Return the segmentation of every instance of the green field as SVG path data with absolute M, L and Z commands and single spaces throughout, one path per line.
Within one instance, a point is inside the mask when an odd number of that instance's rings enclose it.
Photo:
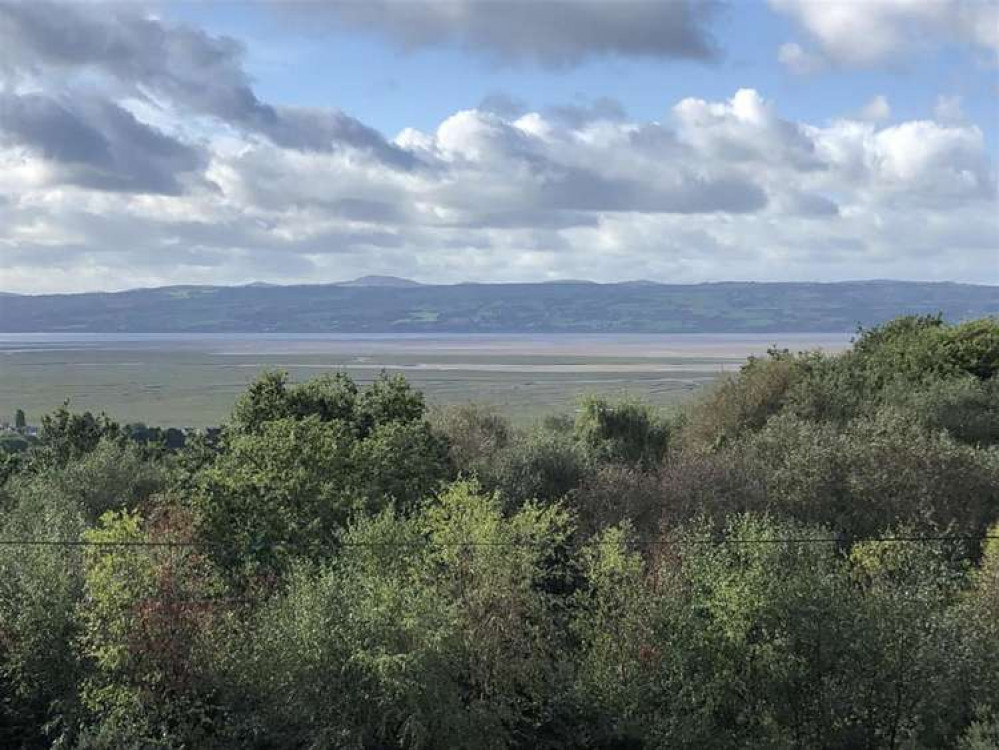
M 571 408 L 583 394 L 632 395 L 656 403 L 669 404 L 685 398 L 726 372 L 735 371 L 750 352 L 763 352 L 772 342 L 796 348 L 835 347 L 845 342 L 844 336 L 635 336 L 613 337 L 583 336 L 502 336 L 358 338 L 208 337 L 24 336 L 0 338 L 0 420 L 9 419 L 17 407 L 25 409 L 30 423 L 68 398 L 74 410 L 104 410 L 121 421 L 142 421 L 150 424 L 192 427 L 216 425 L 223 419 L 244 387 L 264 369 L 286 368 L 296 381 L 342 369 L 363 384 L 383 370 L 404 374 L 434 405 L 472 401 L 494 405 L 517 421 L 529 421 L 551 412 Z

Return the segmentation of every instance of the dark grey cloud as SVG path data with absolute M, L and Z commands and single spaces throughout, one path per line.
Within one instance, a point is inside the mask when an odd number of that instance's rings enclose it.
M 242 66 L 243 47 L 236 40 L 225 37 L 214 37 L 198 29 L 181 26 L 168 26 L 159 20 L 147 17 L 140 6 L 58 2 L 47 0 L 13 0 L 0 3 L 0 42 L 6 51 L 2 60 L 6 68 L 38 73 L 53 67 L 65 69 L 91 69 L 115 78 L 123 85 L 137 89 L 148 87 L 194 110 L 211 113 L 223 119 L 249 119 L 267 113 L 254 94 Z
M 592 171 L 574 168 L 556 167 L 546 176 L 542 193 L 546 204 L 554 208 L 581 211 L 643 212 L 650 213 L 706 213 L 715 212 L 744 213 L 759 210 L 767 204 L 767 194 L 758 186 L 747 180 L 734 177 L 717 178 L 713 179 L 691 174 L 681 176 L 670 185 L 658 185 L 638 180 L 608 177 Z
M 378 131 L 339 111 L 299 107 L 270 107 L 266 105 L 266 117 L 254 117 L 256 129 L 278 146 L 300 150 L 327 151 L 341 144 L 369 153 L 383 163 L 401 169 L 412 169 L 420 165 L 413 154 L 387 141 Z
M 508 227 L 516 220 L 536 221 L 540 211 L 555 211 L 558 222 L 565 225 L 588 212 L 646 213 L 650 214 L 745 213 L 762 209 L 768 202 L 766 191 L 751 178 L 699 162 L 692 151 L 678 142 L 672 132 L 655 123 L 635 129 L 621 123 L 614 124 L 618 135 L 605 144 L 586 143 L 573 137 L 574 127 L 554 120 L 545 120 L 552 128 L 543 138 L 495 115 L 478 111 L 460 113 L 440 127 L 438 139 L 458 170 L 436 195 L 438 199 L 461 210 L 466 221 L 490 225 L 499 219 Z M 477 186 L 477 175 L 491 175 L 496 183 Z M 616 113 L 613 103 L 595 105 Z M 574 113 L 578 119 L 585 119 L 590 113 Z
M 321 5 L 327 17 L 340 27 L 382 34 L 406 50 L 451 43 L 501 63 L 534 63 L 552 67 L 567 67 L 598 56 L 674 58 L 707 61 L 717 58 L 719 53 L 709 30 L 719 5 L 715 0 L 618 0 L 614 2 L 594 2 L 590 0 L 512 0 L 503 3 L 492 0 L 349 0 Z M 276 4 L 293 18 L 305 8 L 311 28 L 315 29 L 316 3 L 280 2 Z
M 380 133 L 338 110 L 272 106 L 256 97 L 243 64 L 244 47 L 236 40 L 182 25 L 170 25 L 148 16 L 135 6 L 52 2 L 48 0 L 6 0 L 0 6 L 0 70 L 24 74 L 75 71 L 101 74 L 131 95 L 162 97 L 184 112 L 213 117 L 239 129 L 264 136 L 279 146 L 303 150 L 328 151 L 343 146 L 359 149 L 392 166 L 409 169 L 417 164 L 412 155 L 387 141 Z
M 20 96 L 0 92 L 0 130 L 5 136 L 22 142 L 38 151 L 46 158 L 61 162 L 76 163 L 93 163 L 106 162 L 110 157 L 110 145 L 105 137 L 68 106 L 43 95 Z
M 63 180 L 72 184 L 102 190 L 175 195 L 181 193 L 183 176 L 201 170 L 208 159 L 200 150 L 174 139 L 139 121 L 129 112 L 113 102 L 96 97 L 59 98 L 40 94 L 20 95 L 0 92 L 0 141 L 8 141 L 31 149 L 56 165 Z
M 396 203 L 358 198 L 344 198 L 327 203 L 326 207 L 331 214 L 352 221 L 388 224 L 396 224 L 405 222 L 407 218 L 406 213 L 401 206 Z

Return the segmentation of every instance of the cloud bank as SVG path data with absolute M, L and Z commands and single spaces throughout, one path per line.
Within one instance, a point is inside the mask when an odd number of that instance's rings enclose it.
M 946 278 L 999 284 L 996 173 L 981 128 L 963 118 L 959 101 L 940 101 L 936 119 L 893 122 L 887 99 L 827 123 L 794 120 L 756 89 L 744 88 L 719 101 L 691 97 L 663 105 L 661 118 L 636 122 L 613 99 L 551 106 L 537 113 L 511 98 L 495 94 L 477 108 L 454 112 L 430 130 L 405 129 L 391 138 L 335 109 L 278 106 L 259 99 L 244 68 L 242 47 L 236 41 L 158 19 L 129 6 L 89 14 L 83 5 L 0 3 L 0 287 L 8 291 L 65 291 L 179 283 L 317 282 L 379 272 L 441 282 L 537 280 L 568 277 L 614 281 L 641 277 L 676 282 L 728 279 Z
M 822 69 L 826 62 L 849 67 L 896 65 L 915 53 L 932 50 L 946 44 L 966 45 L 980 51 L 985 59 L 994 65 L 999 62 L 999 4 L 992 0 L 876 0 L 861 2 L 853 0 L 769 0 L 771 7 L 795 21 L 816 45 L 816 51 L 808 51 L 796 42 L 788 42 L 780 48 L 779 59 L 795 73 L 810 73 Z

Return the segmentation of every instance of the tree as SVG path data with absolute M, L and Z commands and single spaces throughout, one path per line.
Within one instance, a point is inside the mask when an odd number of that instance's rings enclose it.
M 122 431 L 119 424 L 103 413 L 96 416 L 90 412 L 76 413 L 69 411 L 68 402 L 51 413 L 42 416 L 39 438 L 31 453 L 31 463 L 39 469 L 48 466 L 59 466 L 94 450 L 102 440 L 116 441 L 122 439 Z
M 220 657 L 228 667 L 229 700 L 240 723 L 262 747 L 502 748 L 547 746 L 561 740 L 552 727 L 565 695 L 564 646 L 558 631 L 558 597 L 551 592 L 567 573 L 557 551 L 563 550 L 572 524 L 562 509 L 531 506 L 505 517 L 500 499 L 464 481 L 448 488 L 409 518 L 389 509 L 375 516 L 357 518 L 346 531 L 342 551 L 335 562 L 321 567 L 300 564 L 292 568 L 281 593 L 269 601 L 227 645 L 233 650 Z
M 732 517 L 718 535 L 714 527 L 696 522 L 663 538 L 649 560 L 638 554 L 627 528 L 607 530 L 583 552 L 587 585 L 582 592 L 573 627 L 581 639 L 578 690 L 594 721 L 593 733 L 607 746 L 692 747 L 849 747 L 850 717 L 863 700 L 849 688 L 856 628 L 851 613 L 857 596 L 834 545 L 785 543 L 744 544 L 727 540 L 827 537 L 822 529 L 747 517 Z
M 483 408 L 452 409 L 429 424 L 421 394 L 385 374 L 364 389 L 341 373 L 295 384 L 283 373 L 267 373 L 247 389 L 224 428 L 190 436 L 63 409 L 43 418 L 43 437 L 11 434 L 0 455 L 0 746 L 33 750 L 300 748 L 326 749 L 529 748 L 930 748 L 996 750 L 999 734 L 999 545 L 999 513 L 999 382 L 994 365 L 995 326 L 987 320 L 953 326 L 935 317 L 903 319 L 864 333 L 853 351 L 833 356 L 775 351 L 751 364 L 674 424 L 641 405 L 590 399 L 581 412 L 520 431 Z
M 226 568 L 243 578 L 279 572 L 296 556 L 320 561 L 336 551 L 338 534 L 355 514 L 377 513 L 391 504 L 407 513 L 422 499 L 432 494 L 450 473 L 447 448 L 423 418 L 423 399 L 402 380 L 383 376 L 362 393 L 346 375 L 322 378 L 290 387 L 284 374 L 268 374 L 253 384 L 238 403 L 221 440 L 220 453 L 206 459 L 191 481 L 200 534 Z
M 490 463 L 488 470 L 481 473 L 483 484 L 491 490 L 497 490 L 509 509 L 516 509 L 533 500 L 549 503 L 559 502 L 580 485 L 592 470 L 587 456 L 581 445 L 571 434 L 542 429 L 536 429 L 519 436 Z
M 850 552 L 851 575 L 864 593 L 856 614 L 860 625 L 855 639 L 860 652 L 856 664 L 863 665 L 852 677 L 853 689 L 869 697 L 855 713 L 865 732 L 861 744 L 890 747 L 953 747 L 962 729 L 975 718 L 972 689 L 976 689 L 976 666 L 960 603 L 971 583 L 965 559 L 967 552 L 958 542 L 895 544 L 871 541 L 858 543 Z M 903 525 L 887 535 L 905 536 L 913 531 Z
M 24 410 L 18 407 L 15 414 L 15 421 L 14 425 L 16 430 L 20 432 L 24 431 L 26 428 L 26 418 Z
M 509 421 L 494 408 L 476 404 L 475 403 L 438 407 L 431 412 L 431 422 L 436 432 L 445 437 L 455 466 L 468 473 L 477 475 L 489 471 L 489 466 L 510 443 L 513 431 Z
M 76 701 L 74 697 L 84 673 L 73 647 L 80 630 L 76 611 L 82 589 L 82 568 L 79 555 L 72 550 L 55 546 L 5 546 L 0 547 L 0 708 L 0 747 L 39 749 L 52 747 L 52 733 L 59 734 L 74 717 Z M 5 539 L 76 539 L 82 530 L 81 520 L 75 511 L 49 499 L 45 507 L 2 515 L 2 532 Z
M 670 432 L 668 424 L 647 405 L 630 401 L 611 403 L 603 399 L 591 397 L 584 401 L 575 423 L 575 435 L 598 460 L 635 464 L 645 468 L 657 467 L 663 459 L 668 446 Z
M 84 551 L 84 595 L 79 605 L 81 632 L 77 642 L 81 660 L 92 667 L 80 685 L 80 700 L 88 718 L 80 729 L 81 746 L 97 748 L 171 748 L 204 747 L 222 732 L 212 723 L 213 700 L 210 694 L 211 677 L 204 672 L 207 636 L 214 634 L 214 621 L 230 612 L 208 560 L 184 547 L 171 547 L 166 541 L 184 545 L 191 541 L 189 519 L 182 512 L 161 511 L 150 521 L 133 512 L 108 512 L 83 537 L 93 545 Z M 139 547 L 156 540 L 161 546 Z
M 256 433 L 267 423 L 286 418 L 300 419 L 312 416 L 324 422 L 340 421 L 352 424 L 356 422 L 356 413 L 358 389 L 351 379 L 343 373 L 323 376 L 299 385 L 290 385 L 288 373 L 283 371 L 271 371 L 263 374 L 251 384 L 237 402 L 226 428 L 226 434 Z

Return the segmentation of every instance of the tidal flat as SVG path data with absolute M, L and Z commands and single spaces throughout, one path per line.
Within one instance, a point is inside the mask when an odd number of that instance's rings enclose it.
M 9 418 L 17 408 L 24 408 L 30 424 L 68 399 L 73 410 L 105 411 L 120 421 L 183 427 L 208 427 L 222 422 L 240 393 L 262 370 L 285 369 L 297 381 L 340 369 L 360 383 L 368 383 L 382 371 L 406 376 L 435 405 L 474 401 L 493 406 L 517 422 L 529 422 L 552 412 L 570 411 L 584 394 L 636 398 L 667 407 L 689 397 L 725 374 L 736 372 L 749 356 L 763 356 L 771 345 L 796 351 L 815 349 L 834 352 L 849 346 L 850 334 L 670 334 L 666 335 L 520 334 L 383 335 L 371 334 L 25 334 L 0 334 L 0 419 Z

